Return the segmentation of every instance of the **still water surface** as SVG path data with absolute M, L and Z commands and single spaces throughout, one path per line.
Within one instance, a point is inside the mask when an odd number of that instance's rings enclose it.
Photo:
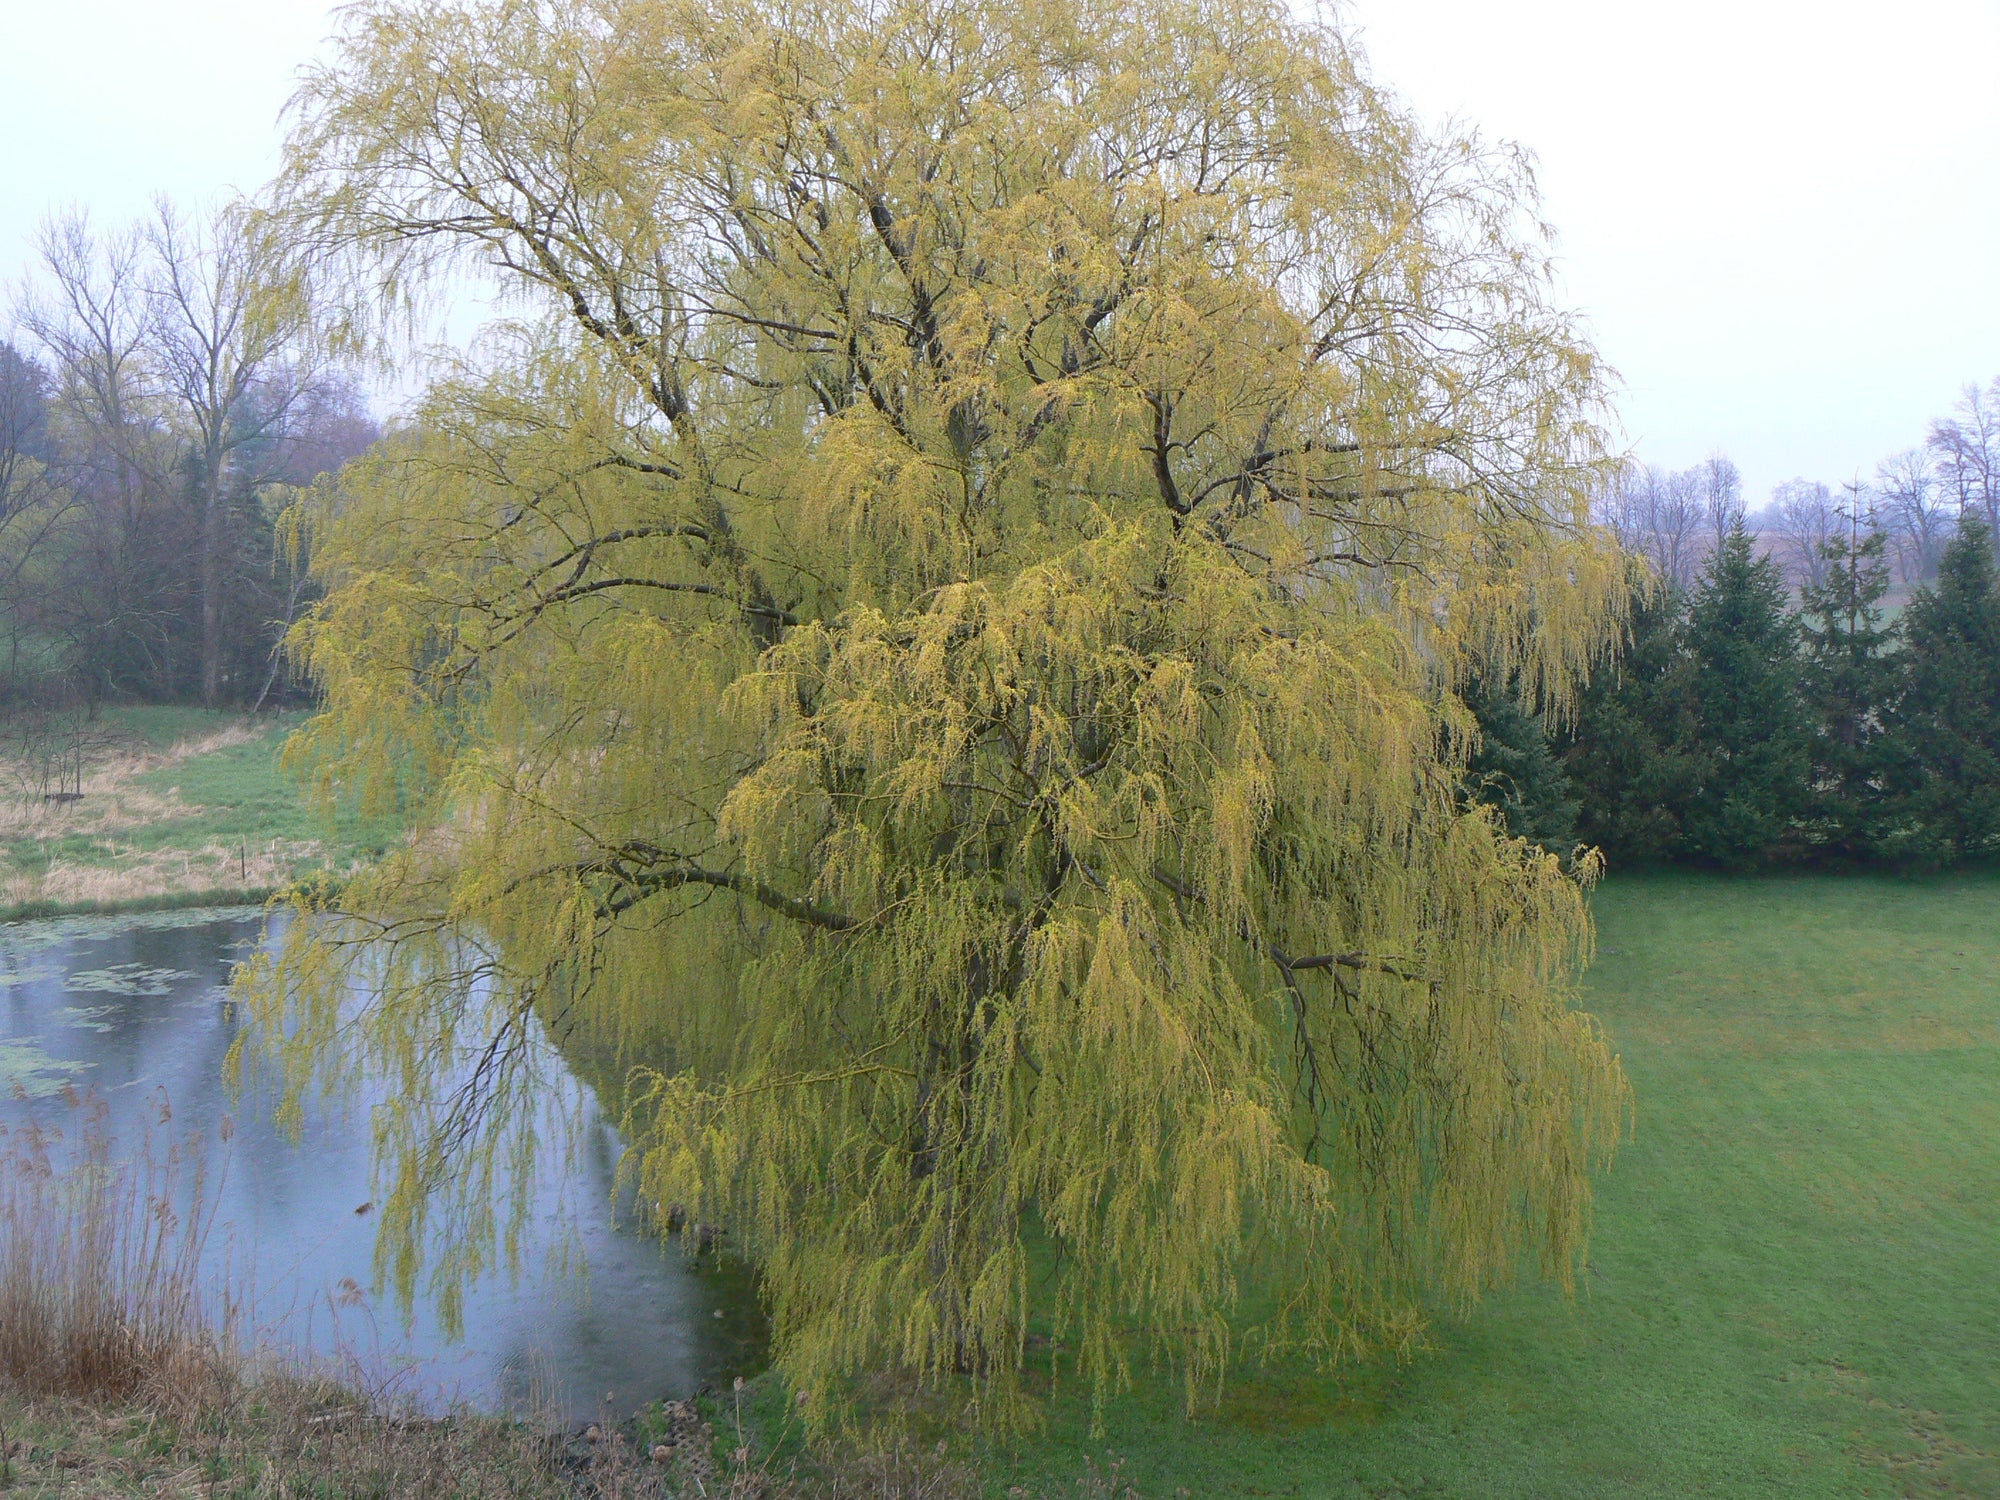
M 214 1141 L 225 1116 L 232 1118 L 207 1254 L 249 1297 L 246 1321 L 262 1340 L 314 1356 L 359 1361 L 362 1374 L 435 1408 L 458 1400 L 494 1410 L 554 1406 L 569 1418 L 618 1411 L 753 1372 L 762 1363 L 764 1330 L 744 1273 L 711 1257 L 690 1265 L 676 1250 L 620 1224 L 612 1193 L 620 1141 L 582 1091 L 582 1150 L 546 1166 L 530 1189 L 532 1212 L 518 1275 L 496 1270 L 466 1289 L 463 1338 L 447 1340 L 433 1310 L 420 1301 L 409 1317 L 371 1286 L 374 1229 L 367 1079 L 356 1080 L 357 1106 L 316 1111 L 296 1144 L 270 1123 L 270 1098 L 252 1090 L 233 1098 L 223 1076 L 224 1059 L 241 1023 L 223 993 L 231 968 L 262 940 L 263 914 L 238 908 L 0 924 L 0 1120 L 77 1129 L 64 1086 L 101 1095 L 120 1140 L 134 1138 L 169 1099 L 176 1136 L 199 1130 Z M 557 1245 L 580 1249 L 586 1275 L 549 1254 Z

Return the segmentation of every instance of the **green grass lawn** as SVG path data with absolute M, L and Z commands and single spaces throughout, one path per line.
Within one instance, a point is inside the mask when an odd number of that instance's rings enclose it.
M 1423 1357 L 1330 1380 L 1274 1372 L 1238 1381 L 1217 1412 L 1188 1421 L 1163 1382 L 1116 1404 L 1103 1440 L 1088 1437 L 1088 1411 L 1071 1408 L 1027 1451 L 1008 1458 L 1002 1484 L 1075 1474 L 1084 1455 L 1121 1457 L 1124 1475 L 1143 1496 L 1595 1497 L 2000 1495 L 2000 877 L 1968 875 L 1933 879 L 1632 877 L 1607 881 L 1597 900 L 1602 951 L 1588 990 L 1630 1072 L 1638 1098 L 1636 1134 L 1600 1186 L 1592 1262 L 1574 1303 L 1539 1285 L 1491 1300 L 1470 1321 L 1441 1323 Z
M 108 705 L 99 711 L 99 724 L 107 734 L 162 752 L 179 743 L 200 740 L 214 733 L 219 727 L 236 722 L 247 722 L 270 728 L 291 728 L 305 717 L 298 713 L 267 714 L 253 719 L 191 705 L 157 704 Z
M 332 826 L 306 804 L 297 781 L 280 769 L 279 755 L 287 737 L 305 719 L 303 714 L 285 714 L 255 720 L 256 737 L 243 743 L 226 745 L 178 763 L 142 773 L 134 779 L 141 788 L 174 795 L 199 811 L 149 827 L 134 836 L 143 847 L 168 843 L 195 845 L 210 839 L 249 841 L 253 846 L 273 840 L 322 843 L 337 859 L 360 853 L 377 856 L 396 837 L 394 827 L 344 819 Z

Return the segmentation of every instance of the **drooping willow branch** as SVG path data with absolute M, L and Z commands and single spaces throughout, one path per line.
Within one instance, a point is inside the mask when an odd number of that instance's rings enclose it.
M 1346 969 L 1379 972 L 1410 982 L 1436 984 L 1420 974 L 1404 959 L 1373 954 L 1360 950 L 1343 953 L 1291 957 L 1275 944 L 1258 936 L 1246 927 L 1241 936 L 1254 944 L 1286 977 L 1297 971 Z M 1181 899 L 1191 903 L 1204 904 L 1206 899 L 1201 892 L 1159 867 L 1152 870 L 1153 878 Z

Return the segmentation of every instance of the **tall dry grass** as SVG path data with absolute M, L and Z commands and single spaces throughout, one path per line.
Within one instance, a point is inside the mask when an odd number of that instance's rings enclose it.
M 171 1116 L 163 1095 L 156 1100 L 157 1128 L 145 1128 L 121 1151 L 102 1099 L 69 1091 L 69 1128 L 35 1123 L 0 1126 L 0 1374 L 22 1387 L 54 1395 L 113 1400 L 140 1399 L 179 1406 L 209 1399 L 230 1379 L 233 1306 L 225 1290 L 204 1280 L 203 1251 L 214 1213 L 206 1156 L 197 1137 L 157 1143 Z
M 112 864 L 55 858 L 45 869 L 0 876 L 0 908 L 59 908 L 110 907 L 174 894 L 192 905 L 204 898 L 240 898 L 244 892 L 265 892 L 287 886 L 301 866 L 318 858 L 324 846 L 317 840 L 268 839 L 253 843 L 211 839 L 195 847 L 143 851 L 110 845 Z

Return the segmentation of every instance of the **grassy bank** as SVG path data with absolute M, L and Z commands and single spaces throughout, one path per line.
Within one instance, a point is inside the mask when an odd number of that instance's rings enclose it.
M 1441 1320 L 1429 1351 L 1411 1363 L 1323 1379 L 1277 1370 L 1236 1385 L 1216 1412 L 1188 1421 L 1165 1385 L 1145 1387 L 1112 1409 L 1106 1440 L 1091 1442 L 1083 1412 L 1066 1416 L 1031 1449 L 999 1460 L 1009 1478 L 1042 1476 L 1109 1448 L 1144 1495 L 1521 1498 L 2000 1495 L 2000 1086 L 2000 878 L 1967 876 L 1918 882 L 1876 878 L 1619 878 L 1599 893 L 1602 954 L 1588 987 L 1638 1091 L 1637 1134 L 1601 1185 L 1591 1268 L 1574 1304 L 1538 1286 L 1497 1298 L 1468 1321 Z
M 235 1394 L 231 1400 L 197 1405 L 144 1400 L 121 1403 L 31 1396 L 18 1390 L 0 1391 L 0 1417 L 10 1452 L 0 1484 L 9 1495 L 25 1497 L 200 1497 L 204 1500 L 341 1500 L 396 1496 L 461 1497 L 466 1500 L 568 1500 L 578 1496 L 650 1496 L 671 1493 L 665 1473 L 627 1440 L 544 1434 L 525 1424 L 473 1417 L 436 1422 L 373 1411 L 338 1384 L 270 1380 Z
M 227 717 L 185 707 L 107 708 L 86 726 L 61 725 L 43 735 L 74 746 L 62 759 L 79 762 L 79 769 L 48 770 L 49 756 L 14 736 L 0 760 L 0 919 L 259 900 L 314 870 L 344 872 L 377 855 L 394 835 L 392 828 L 356 823 L 329 825 L 306 809 L 295 786 L 278 768 L 277 754 L 298 716 Z
M 754 1464 L 736 1457 L 727 1399 L 701 1403 L 713 1423 L 688 1402 L 656 1406 L 627 1422 L 554 1432 L 531 1423 L 464 1415 L 435 1420 L 382 1412 L 339 1385 L 275 1378 L 244 1391 L 227 1404 L 167 1411 L 157 1402 L 117 1403 L 29 1396 L 0 1386 L 0 1419 L 10 1456 L 0 1468 L 0 1493 L 29 1500 L 369 1500 L 984 1500 L 978 1476 L 933 1452 L 847 1453 L 835 1460 Z M 1093 1470 L 1052 1491 L 1016 1492 L 1015 1500 L 1140 1500 L 1114 1473 Z

